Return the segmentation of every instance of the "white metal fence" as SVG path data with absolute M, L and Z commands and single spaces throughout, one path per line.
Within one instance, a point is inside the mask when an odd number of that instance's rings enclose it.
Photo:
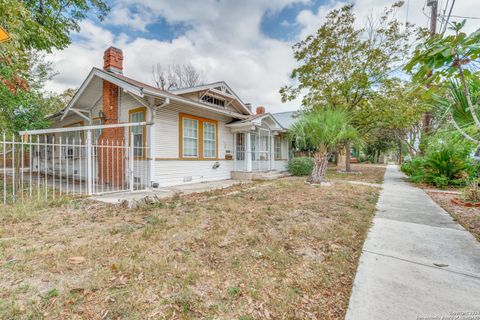
M 15 203 L 20 200 L 35 198 L 53 198 L 66 194 L 89 195 L 123 191 L 131 191 L 144 189 L 149 186 L 150 176 L 149 152 L 150 148 L 144 144 L 130 145 L 128 141 L 135 141 L 132 135 L 126 140 L 108 140 L 98 139 L 94 141 L 93 130 L 76 129 L 76 131 L 61 130 L 46 134 L 27 134 L 8 136 L 4 133 L 0 137 L 0 201 L 3 205 Z M 72 136 L 71 132 L 81 132 Z

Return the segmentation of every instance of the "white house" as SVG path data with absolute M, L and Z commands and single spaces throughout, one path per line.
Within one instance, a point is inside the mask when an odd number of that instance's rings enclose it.
M 77 131 L 49 134 L 47 140 L 58 142 L 63 134 L 62 147 L 49 152 L 43 159 L 52 162 L 68 159 L 61 170 L 58 162 L 54 171 L 62 170 L 61 174 L 74 175 L 74 179 L 82 179 L 86 174 L 86 155 L 93 157 L 93 177 L 98 185 L 119 185 L 128 184 L 128 170 L 133 171 L 135 184 L 144 187 L 157 187 L 234 178 L 251 179 L 258 172 L 284 171 L 289 157 L 289 142 L 285 135 L 288 126 L 282 125 L 274 114 L 266 113 L 263 107 L 256 108 L 256 114 L 224 81 L 167 92 L 127 77 L 123 73 L 123 52 L 119 49 L 111 47 L 104 52 L 104 69 L 93 68 L 65 109 L 52 117 L 54 128 L 71 128 Z M 87 153 L 85 149 L 85 132 L 81 129 L 99 125 L 93 131 L 94 152 Z M 133 167 L 125 162 L 129 156 L 125 152 L 132 153 L 134 161 Z M 287 124 L 284 113 L 278 116 Z M 130 123 L 144 125 L 126 126 Z M 133 152 L 127 147 L 134 145 Z M 55 165 L 50 162 L 49 170 Z

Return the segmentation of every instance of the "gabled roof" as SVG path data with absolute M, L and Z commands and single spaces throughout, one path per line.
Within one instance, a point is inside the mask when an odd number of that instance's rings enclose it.
M 275 113 L 271 115 L 282 125 L 280 126 L 284 127 L 286 129 L 290 129 L 292 126 L 297 120 L 299 115 L 300 115 L 300 111 L 289 111 L 287 112 Z
M 63 111 L 63 116 L 65 116 L 74 105 L 92 80 L 96 77 L 100 78 L 116 85 L 132 94 L 142 98 L 146 95 L 167 99 L 206 109 L 214 112 L 223 114 L 238 119 L 244 119 L 248 117 L 248 115 L 236 113 L 228 110 L 224 110 L 216 108 L 201 102 L 194 101 L 188 98 L 162 90 L 141 82 L 117 73 L 110 72 L 94 67 L 91 71 L 67 106 Z
M 281 131 L 285 129 L 275 118 L 272 114 L 268 113 L 262 113 L 264 114 L 259 114 L 253 115 L 246 119 L 237 121 L 227 124 L 227 127 L 238 128 L 238 127 L 255 126 L 259 126 L 261 125 L 263 120 L 267 118 L 272 120 L 275 124 L 276 128 L 276 130 Z
M 170 90 L 170 92 L 179 95 L 196 92 L 205 91 L 209 91 L 223 96 L 232 98 L 237 100 L 241 106 L 248 114 L 252 114 L 252 112 L 235 92 L 228 85 L 225 81 L 220 81 L 216 82 L 202 85 L 185 88 L 179 89 Z

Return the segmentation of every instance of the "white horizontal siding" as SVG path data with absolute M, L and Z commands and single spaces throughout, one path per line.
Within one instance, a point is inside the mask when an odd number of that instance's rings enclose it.
M 176 104 L 172 104 L 155 112 L 154 124 L 151 129 L 152 152 L 151 156 L 158 161 L 153 161 L 152 166 L 151 180 L 157 183 L 161 186 L 169 186 L 206 181 L 229 179 L 233 168 L 233 161 L 227 160 L 219 160 L 220 167 L 216 169 L 212 168 L 217 161 L 215 160 L 174 160 L 180 158 L 179 141 L 179 113 L 182 112 L 191 115 L 218 121 L 218 155 L 219 159 L 224 159 L 227 149 L 233 154 L 233 136 L 229 129 L 224 125 L 232 120 L 227 117 L 221 116 L 195 108 Z M 163 159 L 173 159 L 171 160 L 161 160 Z
M 232 120 L 230 118 L 221 116 L 194 108 L 172 104 L 157 111 L 154 121 L 155 123 L 152 128 L 152 157 L 157 158 L 166 158 L 171 159 L 180 157 L 179 142 L 179 113 L 182 112 L 191 115 L 218 121 L 218 155 L 219 159 L 225 159 L 226 149 L 233 153 L 233 136 L 229 129 L 225 125 Z
M 287 166 L 288 160 L 275 160 L 274 163 L 274 169 L 280 171 L 285 171 L 287 170 Z
M 164 161 L 154 161 L 153 168 L 154 173 L 152 176 L 152 181 L 158 183 L 160 187 L 171 186 L 208 181 L 231 179 L 231 172 L 233 169 L 233 161 L 229 160 L 211 161 L 199 161 L 187 160 L 183 161 L 179 160 L 166 160 Z M 215 169 L 212 168 L 217 161 L 221 165 Z

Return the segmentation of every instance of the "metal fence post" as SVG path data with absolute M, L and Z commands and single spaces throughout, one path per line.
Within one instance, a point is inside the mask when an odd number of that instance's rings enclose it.
M 3 204 L 6 205 L 7 199 L 7 181 L 6 176 L 7 178 L 6 169 L 6 135 L 4 130 L 3 135 Z
M 92 195 L 93 193 L 93 180 L 92 159 L 92 132 L 91 130 L 87 130 L 87 140 L 86 138 L 87 146 L 87 189 L 88 195 Z
M 133 132 L 130 133 L 129 150 L 129 172 L 130 190 L 133 191 L 134 191 L 134 136 Z

